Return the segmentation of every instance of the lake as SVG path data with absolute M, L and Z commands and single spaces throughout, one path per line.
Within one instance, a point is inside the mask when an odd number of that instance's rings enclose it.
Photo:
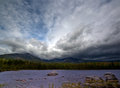
M 104 77 L 103 77 L 106 72 L 110 72 L 116 75 L 116 76 L 119 80 L 120 82 L 120 70 L 55 70 L 58 74 L 57 76 L 48 76 L 46 75 L 54 70 L 19 70 L 21 71 L 10 71 L 0 72 L 0 84 L 4 84 L 6 85 L 2 88 L 49 88 L 53 83 L 55 87 L 55 88 L 59 88 L 63 82 L 84 82 L 86 76 L 98 76 L 103 78 L 104 80 Z

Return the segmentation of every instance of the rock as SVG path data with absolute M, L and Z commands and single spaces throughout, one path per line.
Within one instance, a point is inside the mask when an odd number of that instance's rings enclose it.
M 48 78 L 43 78 L 46 80 Z
M 87 76 L 85 80 L 84 86 L 90 88 L 104 88 L 105 87 L 104 82 L 104 81 L 101 77 L 95 76 Z
M 26 80 L 25 79 L 21 80 L 22 79 L 18 79 L 15 81 L 26 82 Z
M 55 71 L 52 72 L 47 74 L 47 76 L 55 76 L 59 74 Z
M 84 83 L 84 86 L 90 86 L 90 83 Z
M 55 76 L 59 74 L 57 73 L 49 73 L 46 75 L 51 76 Z
M 108 72 L 104 74 L 104 76 L 106 80 L 106 82 L 117 82 L 118 83 L 119 82 L 115 75 L 112 73 Z
M 93 77 L 94 81 L 99 83 L 100 81 L 100 83 L 104 81 L 101 77 L 95 76 Z
M 103 82 L 103 79 L 101 77 L 95 76 L 87 76 L 85 80 L 85 82 L 90 83 L 97 82 L 100 83 L 98 82 Z
M 33 78 L 28 78 L 29 80 L 33 80 Z
M 87 83 L 89 83 L 93 82 L 93 77 L 91 76 L 87 76 L 85 79 L 86 84 Z
M 98 85 L 96 83 L 92 83 L 91 82 L 90 87 L 96 87 Z
M 82 88 L 86 87 L 84 88 L 105 88 L 105 85 L 102 83 L 84 83 L 83 85 L 84 87 Z
M 101 77 L 95 76 L 87 76 L 85 79 L 84 87 L 91 88 L 120 88 L 120 85 L 118 84 L 118 80 L 114 74 L 112 73 L 105 73 L 104 76 L 106 79 L 106 81 L 104 81 Z

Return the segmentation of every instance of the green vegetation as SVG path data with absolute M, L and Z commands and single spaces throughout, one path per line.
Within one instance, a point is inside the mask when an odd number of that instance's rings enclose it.
M 4 87 L 6 85 L 4 84 L 0 84 L 0 88 Z
M 59 88 L 120 88 L 120 85 L 117 83 L 110 83 L 108 84 L 107 82 L 99 83 L 95 83 L 95 82 L 91 84 L 88 86 L 84 84 L 82 84 L 78 82 L 79 83 L 63 83 L 61 87 Z M 56 87 L 51 87 L 54 88 Z
M 120 88 L 120 84 L 119 83 L 115 83 L 113 82 L 111 83 L 111 82 L 105 82 L 105 81 L 101 83 L 94 82 L 90 83 L 90 84 L 89 83 L 84 83 L 82 84 L 81 82 L 78 82 L 78 83 L 65 82 L 65 83 L 62 83 L 61 87 L 59 87 L 59 88 Z M 58 88 L 58 87 L 55 86 L 53 83 L 52 84 L 49 84 L 49 88 Z M 44 86 L 41 86 L 40 88 L 46 88 Z M 88 85 L 89 84 L 89 85 Z
M 17 60 L 13 59 L 15 60 L 11 59 L 7 59 L 1 58 L 0 61 L 0 71 L 4 71 L 15 70 L 27 70 L 25 69 L 30 70 L 36 70 L 51 69 L 74 69 L 85 70 L 89 69 L 87 70 L 94 69 L 119 69 L 120 67 L 120 62 L 95 62 L 79 63 L 51 63 L 36 61 L 19 60 L 15 59 Z

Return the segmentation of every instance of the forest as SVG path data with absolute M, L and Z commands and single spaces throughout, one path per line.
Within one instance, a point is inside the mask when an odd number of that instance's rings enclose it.
M 63 63 L 59 62 L 60 63 L 56 62 L 52 63 L 54 62 L 49 62 L 33 61 L 24 60 L 16 59 L 12 60 L 14 59 L 8 59 L 0 58 L 0 71 L 4 71 L 19 70 L 41 70 L 54 69 L 63 70 L 61 69 L 70 70 L 90 70 L 99 69 L 97 70 L 102 69 L 120 69 L 120 62 L 88 62 L 84 63 L 86 62 L 82 63 L 65 63 L 61 62 Z

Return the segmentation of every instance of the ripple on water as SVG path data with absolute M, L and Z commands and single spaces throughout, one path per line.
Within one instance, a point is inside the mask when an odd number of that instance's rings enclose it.
M 84 82 L 85 77 L 88 76 L 99 76 L 103 78 L 104 73 L 109 72 L 110 72 L 114 73 L 119 80 L 120 82 L 120 70 L 56 70 L 56 72 L 60 75 L 52 76 L 47 76 L 48 73 L 54 71 L 52 70 L 22 70 L 20 71 L 11 71 L 1 72 L 0 75 L 0 84 L 6 84 L 5 88 L 42 88 L 44 85 L 44 88 L 49 88 L 50 85 L 55 84 L 53 85 L 57 87 L 59 86 L 64 82 Z

